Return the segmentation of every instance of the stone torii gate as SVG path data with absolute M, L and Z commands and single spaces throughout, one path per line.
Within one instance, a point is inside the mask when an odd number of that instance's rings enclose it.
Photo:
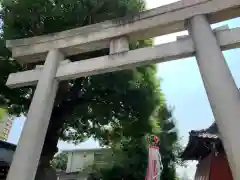
M 209 100 L 214 115 L 222 136 L 224 145 L 233 174 L 235 180 L 240 180 L 240 141 L 236 139 L 239 135 L 240 119 L 240 95 L 228 68 L 221 50 L 225 50 L 240 47 L 240 28 L 230 29 L 225 28 L 212 31 L 210 24 L 233 18 L 240 16 L 240 0 L 199 0 L 195 3 L 187 2 L 187 0 L 178 2 L 140 13 L 135 16 L 112 20 L 88 26 L 52 34 L 37 37 L 7 41 L 7 47 L 11 49 L 14 58 L 20 63 L 31 63 L 41 61 L 45 61 L 44 65 L 32 70 L 10 74 L 7 82 L 7 86 L 14 88 L 30 85 L 37 85 L 29 110 L 22 134 L 8 175 L 7 180 L 34 180 L 47 130 L 58 86 L 59 81 L 74 79 L 80 77 L 126 69 L 150 63 L 158 63 L 183 58 L 195 55 Z M 180 37 L 176 41 L 157 46 L 138 49 L 129 51 L 129 41 L 145 39 L 188 29 L 190 36 Z M 110 55 L 74 62 L 64 61 L 68 56 L 104 48 L 110 47 Z

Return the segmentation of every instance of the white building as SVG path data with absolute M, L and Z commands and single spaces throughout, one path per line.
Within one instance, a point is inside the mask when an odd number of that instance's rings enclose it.
M 59 178 L 61 180 L 86 180 L 87 178 L 88 173 L 91 171 L 91 166 L 94 164 L 100 164 L 104 163 L 103 160 L 104 157 L 107 152 L 109 152 L 109 150 L 105 148 L 99 148 L 95 149 L 80 149 L 69 151 L 64 151 L 68 153 L 68 161 L 67 166 L 66 173 L 60 173 Z

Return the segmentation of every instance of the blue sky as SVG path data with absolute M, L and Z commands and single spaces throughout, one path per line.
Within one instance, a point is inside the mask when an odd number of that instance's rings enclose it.
M 175 108 L 173 114 L 176 120 L 182 144 L 186 145 L 188 138 L 188 131 L 195 129 L 200 129 L 208 127 L 213 122 L 214 118 L 210 107 L 197 65 L 194 57 L 190 58 L 179 60 L 158 64 L 158 76 L 161 81 L 161 88 L 165 95 L 168 105 Z M 238 87 L 240 87 L 240 58 L 239 60 L 240 53 L 240 49 L 235 49 L 224 52 L 226 60 Z M 15 120 L 9 136 L 8 142 L 17 143 L 23 126 L 25 118 L 21 117 Z M 91 139 L 77 146 L 63 142 L 59 142 L 59 148 L 62 149 L 85 148 L 90 148 L 99 147 L 98 143 Z M 166 36 L 159 37 L 155 39 L 155 44 L 159 44 L 176 40 L 176 36 L 186 34 L 188 32 L 179 32 L 181 33 L 176 33 Z M 186 173 L 190 178 L 194 176 L 196 163 L 189 162 L 187 168 L 182 168 L 180 167 L 177 169 L 180 174 Z M 153 8 L 176 1 L 177 0 L 147 0 L 148 8 Z M 219 26 L 228 24 L 230 28 L 240 27 L 240 18 L 239 18 L 219 23 L 213 26 L 214 28 Z

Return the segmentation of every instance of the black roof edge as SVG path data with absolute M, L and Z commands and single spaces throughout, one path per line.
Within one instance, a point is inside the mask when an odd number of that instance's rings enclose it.
M 1 140 L 0 141 L 0 148 L 2 148 L 15 151 L 17 146 L 14 144 Z

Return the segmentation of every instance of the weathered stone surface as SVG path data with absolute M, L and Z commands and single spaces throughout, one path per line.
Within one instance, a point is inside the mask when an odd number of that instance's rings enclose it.
M 157 63 L 161 62 L 174 60 L 178 58 L 183 58 L 191 56 L 195 53 L 195 49 L 192 42 L 191 38 L 187 35 L 185 38 L 181 38 L 177 41 L 153 47 L 143 48 L 118 54 L 114 54 L 107 56 L 69 63 L 60 65 L 56 74 L 56 78 L 60 80 L 72 79 L 85 76 L 107 72 L 115 71 L 121 69 L 134 67 L 150 63 Z M 10 74 L 6 85 L 12 88 L 20 87 L 28 85 L 35 85 L 42 73 L 41 69 L 32 70 Z M 234 28 L 236 29 L 224 30 L 219 29 L 216 33 L 217 39 L 222 50 L 227 50 L 227 49 L 240 47 L 240 28 Z
M 109 47 L 110 54 L 114 54 L 121 53 L 129 51 L 129 44 L 128 37 L 124 36 L 122 37 L 120 37 L 112 39 L 110 43 L 110 49 Z
M 24 127 L 12 162 L 8 175 L 7 180 L 33 180 L 35 177 L 42 151 L 43 146 L 49 123 L 58 87 L 58 82 L 55 78 L 57 70 L 61 60 L 65 59 L 64 58 L 63 54 L 56 50 L 51 50 L 48 55 L 39 81 L 32 100 Z M 44 158 L 41 163 L 45 162 Z
M 24 63 L 40 61 L 44 61 L 47 51 L 54 48 L 60 48 L 67 56 L 109 47 L 110 41 L 113 38 L 127 35 L 130 40 L 146 39 L 179 31 L 185 30 L 185 20 L 199 14 L 208 14 L 210 18 L 210 23 L 213 23 L 240 16 L 240 0 L 226 0 L 228 1 L 220 0 L 203 0 L 194 4 L 187 4 L 182 1 L 144 12 L 130 18 L 124 18 L 112 21 L 109 21 L 81 28 L 66 31 L 54 34 L 31 38 L 18 40 L 8 41 L 7 43 L 9 48 L 12 48 L 13 55 L 19 62 Z

